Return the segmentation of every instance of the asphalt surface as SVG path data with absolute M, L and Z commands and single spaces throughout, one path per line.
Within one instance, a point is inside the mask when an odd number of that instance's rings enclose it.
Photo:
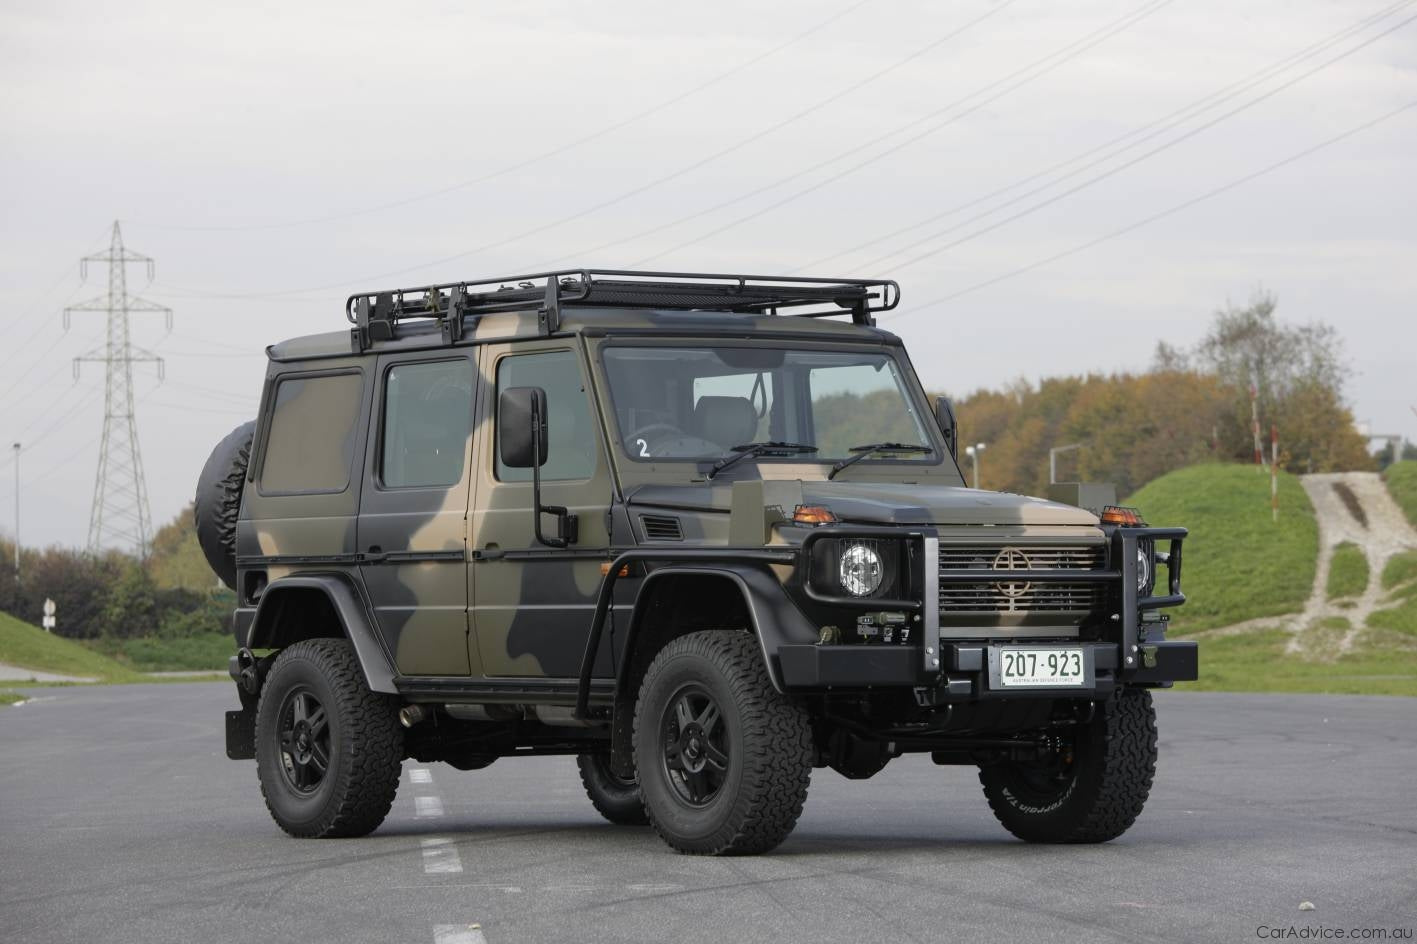
M 0 710 L 0 938 L 8 942 L 355 941 L 451 944 L 570 941 L 774 941 L 1251 941 L 1260 928 L 1380 928 L 1412 935 L 1417 918 L 1417 699 L 1161 693 L 1162 762 L 1151 800 L 1138 824 L 1117 842 L 1093 847 L 1033 847 L 1014 840 L 993 821 L 970 768 L 935 768 L 926 757 L 900 759 L 871 781 L 853 782 L 820 770 L 798 830 L 776 853 L 759 858 L 707 859 L 673 854 L 646 828 L 611 827 L 594 813 L 567 757 L 503 761 L 479 773 L 407 763 L 395 809 L 380 831 L 361 840 L 305 841 L 286 838 L 268 817 L 257 787 L 254 763 L 225 760 L 220 720 L 236 700 L 229 683 L 36 689 L 33 702 Z

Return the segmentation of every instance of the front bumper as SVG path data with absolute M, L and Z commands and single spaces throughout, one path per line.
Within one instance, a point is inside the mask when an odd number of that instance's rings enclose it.
M 778 647 L 778 669 L 785 688 L 794 690 L 861 689 L 910 686 L 917 689 L 917 698 L 931 703 L 992 698 L 1105 696 L 1119 685 L 1162 686 L 1198 678 L 1198 648 L 1196 642 L 1149 640 L 1144 627 L 1165 627 L 1152 611 L 1179 605 L 1186 600 L 1181 588 L 1181 546 L 1187 532 L 1179 528 L 1118 527 L 1109 531 L 1108 569 L 1095 571 L 1041 571 L 937 570 L 937 540 L 933 532 L 913 535 L 920 542 L 915 585 L 923 591 L 911 605 L 921 614 L 924 631 L 911 646 L 795 644 Z M 1077 582 L 1081 580 L 1104 585 L 1106 604 L 1093 620 L 1093 639 L 1068 640 L 1066 645 L 1083 649 L 1088 667 L 1085 685 L 1054 688 L 1002 689 L 989 671 L 990 650 L 1007 645 L 1029 646 L 1046 643 L 1044 639 L 1013 638 L 954 640 L 942 636 L 934 604 L 940 584 L 1003 582 Z M 1137 589 L 1138 546 L 1143 542 L 1156 548 L 1152 561 L 1167 568 L 1167 580 L 1143 596 Z M 812 539 L 851 538 L 852 529 L 819 529 Z M 1160 543 L 1169 541 L 1169 550 L 1160 552 Z
M 1003 689 L 992 683 L 989 671 L 989 645 L 972 641 L 965 643 L 941 642 L 942 671 L 927 674 L 918 667 L 918 651 L 910 647 L 843 645 L 787 645 L 778 649 L 779 666 L 786 689 L 868 689 L 906 686 L 919 688 L 930 703 L 998 698 L 1066 697 L 1095 697 L 1109 695 L 1120 682 L 1151 687 L 1198 678 L 1198 647 L 1194 641 L 1164 641 L 1140 646 L 1140 667 L 1121 671 L 1120 647 L 1114 643 L 1097 642 L 1067 643 L 1083 649 L 1091 671 L 1086 685 L 1056 688 Z M 1028 640 L 1015 640 L 1000 645 L 1031 645 Z

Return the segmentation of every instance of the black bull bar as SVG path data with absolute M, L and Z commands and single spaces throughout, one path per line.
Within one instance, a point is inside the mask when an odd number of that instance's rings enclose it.
M 1103 608 L 1107 615 L 1103 638 L 1119 647 L 1120 674 L 1124 678 L 1143 669 L 1139 638 L 1142 612 L 1181 605 L 1186 600 L 1181 583 L 1183 542 L 1189 532 L 1184 528 L 1116 526 L 1108 533 L 1108 568 L 1101 570 L 1045 570 L 939 569 L 933 552 L 910 555 L 921 564 L 915 586 L 925 589 L 918 599 L 885 601 L 875 598 L 825 597 L 812 593 L 815 600 L 866 610 L 878 610 L 886 603 L 926 614 L 926 632 L 915 646 L 895 648 L 899 652 L 924 651 L 925 656 L 913 659 L 913 665 L 923 667 L 915 678 L 901 682 L 928 686 L 941 675 L 937 606 L 929 597 L 943 585 L 1043 583 L 1097 583 L 1111 588 Z M 668 565 L 690 563 L 791 564 L 800 568 L 818 540 L 887 537 L 920 544 L 932 551 L 938 547 L 938 531 L 930 528 L 889 528 L 830 526 L 813 529 L 800 546 L 732 547 L 639 547 L 623 551 L 612 560 L 601 583 L 579 675 L 575 716 L 588 717 L 594 662 L 613 601 L 616 581 L 629 576 L 631 565 Z M 1151 548 L 1152 590 L 1144 596 L 1137 585 L 1139 549 Z M 850 649 L 863 655 L 877 646 L 821 647 L 787 646 L 783 649 Z M 1165 593 L 1158 595 L 1157 565 L 1166 566 Z M 1162 644 L 1192 648 L 1195 644 Z M 1165 552 L 1158 549 L 1162 542 L 1169 544 Z

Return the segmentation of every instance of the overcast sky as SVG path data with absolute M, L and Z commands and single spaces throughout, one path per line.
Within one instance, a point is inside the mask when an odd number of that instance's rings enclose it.
M 132 291 L 176 311 L 171 335 L 154 316 L 134 316 L 134 340 L 166 356 L 166 381 L 138 365 L 139 427 L 155 524 L 167 521 L 187 502 L 211 444 L 255 411 L 266 343 L 291 335 L 342 328 L 347 293 L 576 264 L 897 278 L 904 288 L 900 315 L 884 323 L 904 336 L 927 385 L 954 393 L 1061 373 L 1145 369 L 1157 341 L 1194 343 L 1217 307 L 1271 290 L 1286 321 L 1324 320 L 1339 328 L 1356 376 L 1348 392 L 1357 419 L 1417 440 L 1417 229 L 1417 106 L 1417 67 L 1417 3 L 1376 0 L 898 2 L 887 0 L 750 3 L 190 3 L 6 0 L 0 11 L 0 340 L 0 443 L 24 442 L 22 536 L 26 544 L 84 543 L 102 423 L 102 365 L 85 364 L 75 384 L 70 360 L 103 344 L 102 314 L 79 315 L 65 334 L 60 310 L 106 291 L 103 266 L 79 283 L 78 256 L 104 249 L 115 218 L 129 246 L 158 260 L 155 282 L 131 267 Z M 8 447 L 0 456 L 0 530 L 12 531 L 14 470 Z

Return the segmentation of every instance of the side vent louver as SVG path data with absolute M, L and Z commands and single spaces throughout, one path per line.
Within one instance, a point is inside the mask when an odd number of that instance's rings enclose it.
M 680 520 L 672 516 L 642 515 L 640 520 L 644 530 L 646 539 L 652 541 L 682 541 L 683 535 Z

